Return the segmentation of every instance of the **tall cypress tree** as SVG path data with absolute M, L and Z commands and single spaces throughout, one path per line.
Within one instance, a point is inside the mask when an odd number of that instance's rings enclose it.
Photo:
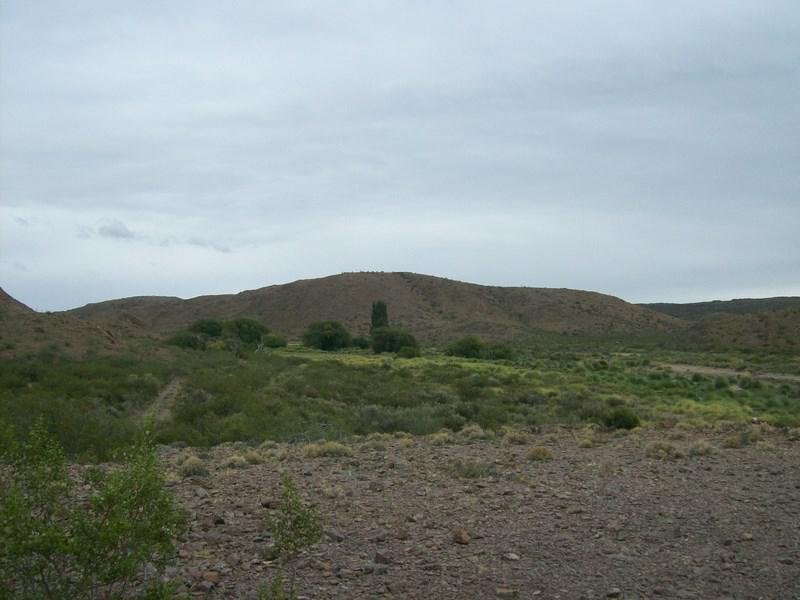
M 386 303 L 383 300 L 373 301 L 372 305 L 371 326 L 370 331 L 379 327 L 385 327 L 389 325 L 388 312 Z

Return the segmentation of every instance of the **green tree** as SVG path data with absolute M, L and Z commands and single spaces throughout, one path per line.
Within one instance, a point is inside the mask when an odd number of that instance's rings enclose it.
M 239 339 L 243 344 L 255 344 L 259 342 L 262 336 L 269 333 L 269 329 L 257 320 L 250 318 L 238 318 L 233 320 L 224 322 L 223 326 L 225 333 Z
M 204 335 L 210 338 L 216 338 L 221 336 L 223 332 L 223 325 L 220 321 L 212 319 L 201 319 L 193 322 L 189 327 L 189 331 L 203 335 Z
M 377 354 L 385 352 L 400 352 L 402 348 L 418 349 L 418 342 L 411 333 L 397 327 L 380 327 L 373 330 L 372 335 L 372 344 L 373 352 Z
M 351 336 L 345 327 L 340 323 L 336 321 L 318 321 L 311 324 L 303 335 L 303 343 L 307 346 L 327 351 L 333 351 L 344 348 L 349 346 L 351 342 Z
M 486 345 L 481 339 L 475 336 L 467 336 L 450 344 L 445 350 L 446 355 L 469 358 L 483 358 L 487 350 Z
M 390 326 L 389 325 L 388 311 L 386 303 L 382 300 L 372 302 L 371 325 L 370 331 L 371 331 L 377 328 Z
M 145 439 L 124 456 L 122 467 L 109 473 L 96 469 L 90 470 L 79 486 L 67 473 L 62 449 L 39 424 L 31 430 L 26 441 L 4 445 L 0 457 L 0 574 L 0 597 L 63 599 L 114 598 L 122 596 L 146 563 L 162 566 L 174 551 L 174 539 L 185 531 L 186 517 L 178 508 L 173 496 L 166 488 L 155 451 Z

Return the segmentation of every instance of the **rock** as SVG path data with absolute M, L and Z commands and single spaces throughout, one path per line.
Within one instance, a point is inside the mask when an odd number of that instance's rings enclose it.
M 386 554 L 376 550 L 374 557 L 374 562 L 377 564 L 384 564 L 382 565 L 390 564 L 392 561 Z
M 209 496 L 209 492 L 202 487 L 196 487 L 194 490 L 194 495 L 198 498 L 206 498 Z
M 213 523 L 216 525 L 223 525 L 226 523 L 225 518 L 219 515 L 215 515 L 213 519 Z
M 743 533 L 741 537 L 742 542 L 743 541 L 753 541 L 754 537 L 752 533 Z
M 512 561 L 516 561 L 520 560 L 520 557 L 516 553 L 510 552 L 505 554 L 504 553 L 503 557 L 505 560 Z
M 220 578 L 220 574 L 215 571 L 208 571 L 203 573 L 202 578 L 205 581 L 210 582 L 215 585 L 219 582 Z
M 410 539 L 410 533 L 407 529 L 403 528 L 401 528 L 396 531 L 395 535 L 396 539 L 403 541 Z
M 375 492 L 380 492 L 384 490 L 384 486 L 381 482 L 375 481 L 373 481 L 369 483 L 369 490 Z
M 372 532 L 368 537 L 368 541 L 373 542 L 382 542 L 386 540 L 388 536 L 388 532 L 384 529 L 379 529 Z
M 495 591 L 496 597 L 501 598 L 518 598 L 518 592 L 512 588 L 502 587 L 498 587 Z
M 267 544 L 260 549 L 259 554 L 262 559 L 270 561 L 275 560 L 279 557 L 278 548 L 273 544 Z
M 470 536 L 468 532 L 463 528 L 458 528 L 453 531 L 453 540 L 456 544 L 466 545 L 470 543 Z
M 621 596 L 622 592 L 620 588 L 612 588 L 607 592 L 606 597 L 611 598 L 618 598 Z
M 215 587 L 214 583 L 204 580 L 195 585 L 195 589 L 196 589 L 202 592 L 207 593 L 211 592 Z
M 792 558 L 788 557 L 783 557 L 785 558 L 780 558 L 779 561 L 780 563 L 786 565 L 790 565 L 794 564 L 794 560 Z
M 278 509 L 280 506 L 280 500 L 269 498 L 271 499 L 262 499 L 260 503 L 263 508 L 274 510 Z
M 416 514 L 409 515 L 406 519 L 410 522 L 416 523 L 422 520 L 424 515 L 421 513 L 414 513 Z
M 386 564 L 373 563 L 369 563 L 363 567 L 362 571 L 367 574 L 373 574 L 380 575 L 388 573 L 388 568 Z
M 327 537 L 333 541 L 338 542 L 342 542 L 345 538 L 345 536 L 337 530 L 332 528 L 327 528 L 323 530 Z

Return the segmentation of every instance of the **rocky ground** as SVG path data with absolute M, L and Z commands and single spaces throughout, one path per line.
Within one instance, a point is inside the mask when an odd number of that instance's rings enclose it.
M 584 430 L 556 429 L 527 437 L 515 435 L 485 440 L 479 431 L 450 437 L 375 439 L 349 442 L 353 455 L 306 457 L 304 446 L 282 446 L 258 450 L 264 462 L 243 466 L 241 446 L 222 446 L 204 452 L 187 448 L 163 448 L 163 460 L 174 477 L 170 484 L 191 517 L 191 529 L 167 575 L 178 579 L 191 597 L 254 598 L 276 570 L 265 516 L 279 504 L 281 472 L 289 471 L 304 498 L 318 506 L 326 532 L 323 541 L 307 549 L 296 561 L 300 598 L 466 598 L 692 598 L 800 598 L 800 442 L 783 431 L 736 430 L 719 431 L 646 430 L 614 435 Z M 206 476 L 180 477 L 180 463 L 194 452 L 210 471 Z

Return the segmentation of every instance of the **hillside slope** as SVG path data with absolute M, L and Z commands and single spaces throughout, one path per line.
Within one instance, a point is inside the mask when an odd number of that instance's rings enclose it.
M 130 332 L 121 331 L 113 326 L 87 322 L 65 313 L 38 313 L 15 299 L 0 288 L 0 357 L 7 358 L 52 350 L 74 357 L 82 357 L 89 351 L 101 354 L 113 353 L 126 347 Z
M 470 333 L 493 339 L 514 339 L 540 332 L 596 336 L 617 335 L 646 335 L 658 332 L 674 332 L 684 329 L 684 322 L 649 309 L 630 304 L 618 298 L 593 292 L 559 289 L 484 286 L 413 273 L 347 273 L 318 279 L 304 280 L 228 295 L 203 296 L 186 300 L 170 297 L 137 297 L 98 303 L 71 310 L 70 314 L 89 321 L 106 322 L 123 318 L 134 320 L 150 330 L 164 333 L 176 330 L 200 318 L 229 318 L 248 316 L 260 319 L 274 330 L 296 339 L 312 321 L 328 319 L 340 321 L 355 333 L 367 333 L 369 326 L 371 303 L 381 298 L 388 303 L 391 322 L 405 326 L 426 343 L 446 341 Z
M 751 314 L 716 313 L 707 316 L 693 324 L 689 334 L 691 340 L 704 349 L 722 351 L 746 348 L 752 350 L 775 352 L 800 353 L 800 307 L 777 310 L 764 311 Z
M 800 297 L 772 297 L 774 298 L 754 299 L 749 298 L 724 301 L 717 300 L 713 301 L 680 304 L 672 303 L 652 303 L 638 305 L 678 318 L 696 321 L 713 314 L 721 313 L 742 315 L 795 308 L 800 310 Z

